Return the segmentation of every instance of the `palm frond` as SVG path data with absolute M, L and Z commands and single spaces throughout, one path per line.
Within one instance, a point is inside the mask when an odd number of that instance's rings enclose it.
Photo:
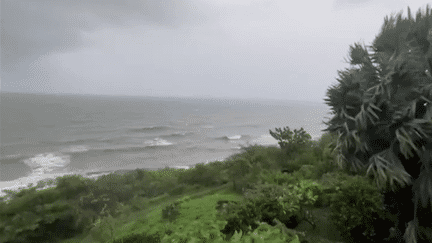
M 412 18 L 411 11 L 408 5 L 407 10 L 408 8 L 407 12 L 408 16 L 408 20 L 410 20 L 411 22 Z
M 413 186 L 414 196 L 414 201 L 417 202 L 421 202 L 422 208 L 426 208 L 428 204 L 432 205 L 432 172 L 429 168 L 429 170 L 424 170 L 420 173 L 419 178 L 415 181 Z
M 377 184 L 383 189 L 397 190 L 396 184 L 402 186 L 412 184 L 412 179 L 416 179 L 415 196 L 415 203 L 432 203 L 432 19 L 431 10 L 427 4 L 425 15 L 418 10 L 415 20 L 408 6 L 408 18 L 402 18 L 401 13 L 386 16 L 380 31 L 370 47 L 370 54 L 359 42 L 349 47 L 349 64 L 360 66 L 338 72 L 337 84 L 327 91 L 326 103 L 330 105 L 335 115 L 327 124 L 327 130 L 338 134 L 336 148 L 338 166 L 348 165 L 355 171 L 369 174 L 374 176 Z M 413 165 L 414 151 L 420 159 L 421 165 Z M 415 232 L 411 229 L 410 238 L 416 240 Z M 361 170 L 366 164 L 367 170 Z M 405 157 L 399 159 L 400 153 Z M 414 230 L 421 226 L 417 224 Z
M 377 187 L 381 189 L 388 188 L 386 187 L 390 186 L 391 190 L 397 190 L 396 181 L 399 186 L 403 187 L 407 185 L 412 184 L 412 180 L 410 175 L 406 172 L 401 162 L 398 157 L 394 155 L 391 149 L 386 149 L 381 152 L 374 155 L 369 159 L 369 165 L 365 175 L 373 174 Z
M 405 157 L 407 159 L 414 156 L 413 152 L 412 154 L 412 149 L 416 151 L 420 150 L 416 147 L 416 146 L 412 141 L 410 137 L 404 127 L 399 127 L 396 131 L 396 137 L 400 144 L 400 149 L 402 153 Z

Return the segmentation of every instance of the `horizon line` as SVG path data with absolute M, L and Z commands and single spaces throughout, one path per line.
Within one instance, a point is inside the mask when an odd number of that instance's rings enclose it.
M 134 95 L 120 94 L 121 95 L 107 94 L 99 94 L 77 93 L 54 93 L 36 92 L 32 92 L 12 91 L 0 90 L 0 93 L 28 94 L 41 95 L 57 95 L 86 96 L 101 97 L 136 98 L 157 98 L 162 99 L 166 98 L 177 99 L 192 99 L 215 100 L 242 100 L 253 101 L 288 102 L 303 102 L 319 104 L 325 104 L 323 99 L 322 101 L 314 100 L 301 100 L 279 99 L 274 98 L 254 97 L 247 98 L 243 97 L 228 97 L 206 96 L 199 95 L 193 96 L 182 96 L 178 95 L 166 96 Z

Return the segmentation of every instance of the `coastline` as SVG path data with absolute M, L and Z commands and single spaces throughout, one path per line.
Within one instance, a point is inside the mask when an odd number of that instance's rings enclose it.
M 28 189 L 28 188 L 37 186 L 40 183 L 45 183 L 45 187 L 36 188 L 36 191 L 47 189 L 51 188 L 56 186 L 55 182 L 56 178 L 61 177 L 67 175 L 80 175 L 84 177 L 84 178 L 95 179 L 95 180 L 101 176 L 110 174 L 115 173 L 121 175 L 127 174 L 132 172 L 138 169 L 142 169 L 148 171 L 155 171 L 163 169 L 167 167 L 161 167 L 162 168 L 146 168 L 124 169 L 119 169 L 111 171 L 105 171 L 83 172 L 74 172 L 64 173 L 56 175 L 52 174 L 41 174 L 36 176 L 30 177 L 25 177 L 17 179 L 18 180 L 9 181 L 9 183 L 3 182 L 5 184 L 11 184 L 5 187 L 0 188 L 0 202 L 2 197 L 4 202 L 8 202 L 6 198 L 7 194 L 4 190 L 11 190 L 17 192 L 23 189 Z M 265 138 L 258 143 L 255 144 L 266 147 L 279 147 L 279 144 L 269 143 Z M 176 169 L 191 169 L 195 167 L 195 164 L 191 165 L 178 165 L 168 166 L 167 168 Z M 319 136 L 315 136 L 310 140 L 314 141 L 318 141 L 320 137 Z M 206 164 L 210 163 L 215 161 L 208 161 L 203 163 Z M 256 139 L 255 142 L 259 142 Z M 49 182 L 52 181 L 52 183 Z

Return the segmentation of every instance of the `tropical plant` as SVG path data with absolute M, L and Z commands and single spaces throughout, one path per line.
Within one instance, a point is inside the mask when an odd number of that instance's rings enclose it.
M 301 126 L 301 130 L 294 129 L 293 133 L 288 126 L 282 129 L 280 128 L 275 128 L 275 132 L 269 130 L 271 136 L 277 140 L 279 145 L 282 150 L 286 151 L 287 154 L 294 155 L 297 153 L 303 152 L 306 148 L 311 148 L 314 143 L 311 141 L 311 137 Z
M 429 242 L 432 240 L 432 218 L 431 214 L 432 196 L 432 75 L 432 18 L 430 6 L 427 4 L 425 14 L 419 10 L 414 20 L 408 6 L 408 18 L 402 18 L 401 13 L 384 19 L 384 25 L 370 47 L 371 55 L 364 46 L 357 43 L 349 49 L 351 68 L 339 72 L 338 84 L 328 88 L 326 103 L 331 107 L 333 116 L 329 122 L 323 122 L 328 126 L 324 131 L 338 134 L 337 147 L 337 161 L 340 167 L 345 166 L 355 173 L 366 175 L 375 181 L 378 188 L 382 190 L 385 198 L 387 192 L 397 192 L 406 187 L 412 187 L 413 196 L 403 194 L 396 201 L 405 201 L 403 210 L 396 213 L 396 225 L 400 235 L 405 232 L 404 238 L 406 242 L 420 242 L 421 237 Z M 407 205 L 414 209 L 408 210 Z M 419 215 L 429 215 L 424 217 Z

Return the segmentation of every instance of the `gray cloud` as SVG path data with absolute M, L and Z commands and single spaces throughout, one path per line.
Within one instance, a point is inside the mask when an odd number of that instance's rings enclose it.
M 71 51 L 89 44 L 82 40 L 81 31 L 91 32 L 107 26 L 125 26 L 131 21 L 143 24 L 156 25 L 168 28 L 174 28 L 186 24 L 199 24 L 205 21 L 207 17 L 198 10 L 206 7 L 194 2 L 184 3 L 174 0 L 165 0 L 127 1 L 109 0 L 99 1 L 53 0 L 26 1 L 4 0 L 1 7 L 1 41 L 2 69 L 7 72 L 17 70 L 21 66 L 27 66 L 31 62 L 44 55 L 56 52 L 64 52 Z
M 154 0 L 132 1 L 110 0 L 98 1 L 56 0 L 20 1 L 2 0 L 1 5 L 1 44 L 2 90 L 18 92 L 77 93 L 114 95 L 187 96 L 249 98 L 255 97 L 297 100 L 309 100 L 322 101 L 327 88 L 336 81 L 337 71 L 347 67 L 343 60 L 346 56 L 350 45 L 359 40 L 369 44 L 378 32 L 386 15 L 406 8 L 407 2 L 392 0 L 375 1 L 357 0 L 324 0 L 311 3 L 306 1 L 266 0 Z M 420 0 L 409 0 L 410 7 L 414 11 L 423 6 Z
M 364 5 L 366 5 L 373 2 L 372 0 L 335 0 L 333 3 L 333 8 L 336 10 L 348 8 L 357 7 Z

